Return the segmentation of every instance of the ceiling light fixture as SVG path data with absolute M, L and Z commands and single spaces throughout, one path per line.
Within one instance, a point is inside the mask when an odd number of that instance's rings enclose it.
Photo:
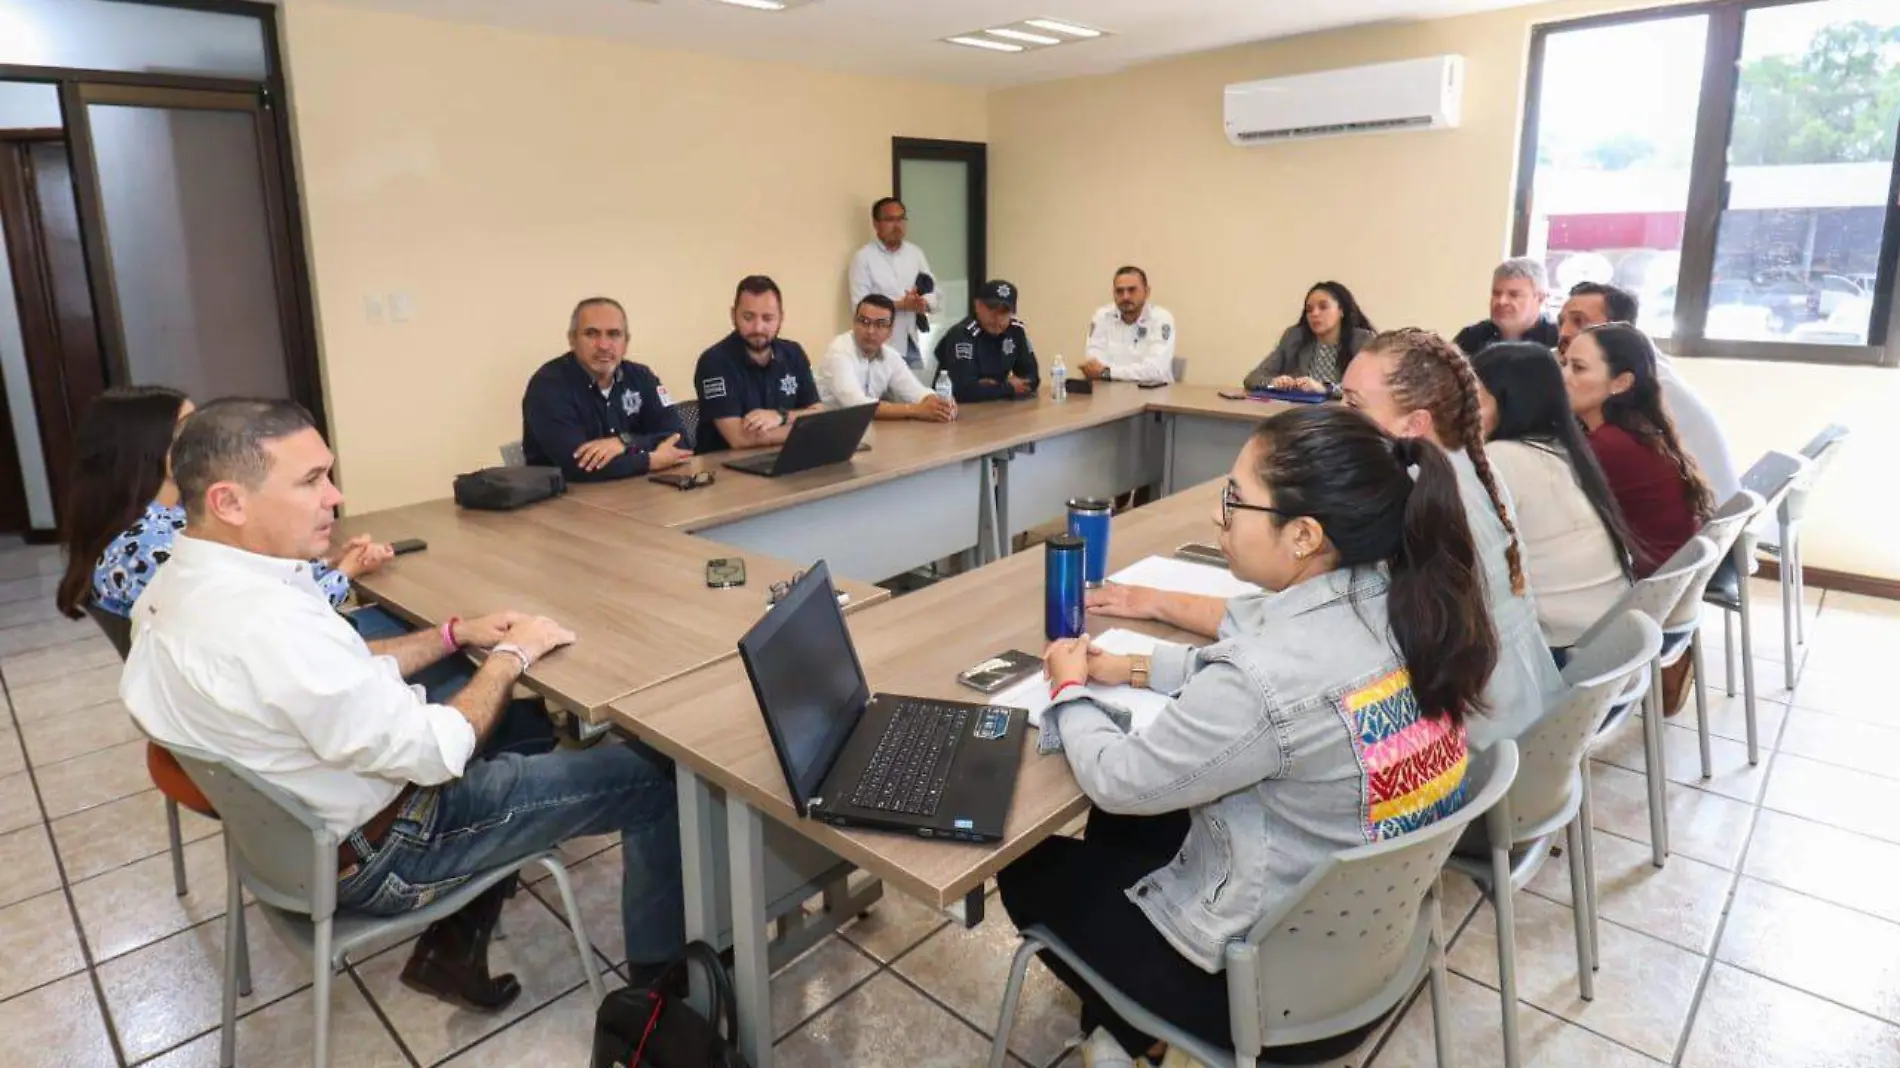
M 1009 28 L 993 28 L 985 31 L 989 35 L 1032 44 L 1048 46 L 1062 44 L 1062 39 Z
M 717 0 L 721 3 L 753 10 L 771 12 L 781 12 L 816 2 L 816 0 Z
M 944 39 L 951 43 L 987 50 L 1013 53 L 1025 51 L 1022 45 L 970 36 L 954 36 Z
M 1024 21 L 1025 25 L 1075 38 L 1088 39 L 1103 36 L 1103 31 L 1062 21 L 1044 18 L 1032 18 Z

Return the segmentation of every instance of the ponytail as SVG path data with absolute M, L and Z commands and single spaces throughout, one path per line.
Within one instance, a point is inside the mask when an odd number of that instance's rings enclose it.
M 1389 625 L 1410 673 L 1412 688 L 1428 718 L 1442 712 L 1457 721 L 1485 711 L 1481 693 L 1498 660 L 1498 639 L 1485 596 L 1482 575 L 1459 488 L 1458 475 L 1443 450 L 1423 438 L 1394 441 L 1393 453 L 1402 466 L 1417 469 L 1415 484 L 1405 502 L 1399 548 L 1389 561 Z

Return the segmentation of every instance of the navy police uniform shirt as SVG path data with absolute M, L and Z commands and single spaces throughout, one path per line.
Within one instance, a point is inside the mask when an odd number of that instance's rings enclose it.
M 1474 356 L 1490 345 L 1502 340 L 1502 332 L 1492 320 L 1487 319 L 1466 327 L 1455 336 L 1454 344 L 1468 356 Z M 1557 348 L 1560 340 L 1559 325 L 1547 317 L 1541 317 L 1519 340 L 1538 343 L 1552 349 Z
M 721 418 L 739 418 L 754 410 L 783 411 L 806 409 L 821 402 L 809 360 L 800 344 L 782 339 L 773 340 L 770 359 L 763 367 L 755 362 L 742 337 L 735 331 L 707 350 L 699 358 L 694 377 L 700 405 L 699 453 L 722 451 L 731 447 L 718 430 L 714 421 Z
M 1040 384 L 1037 360 L 1023 323 L 1013 316 L 1006 330 L 997 336 L 987 333 L 972 314 L 949 329 L 938 343 L 935 354 L 940 373 L 949 373 L 956 401 L 963 403 L 1000 399 L 1012 399 L 1017 396 L 1007 380 L 1011 374 L 1030 383 L 1032 391 Z
M 622 360 L 610 389 L 603 394 L 590 372 L 569 352 L 543 364 L 530 379 L 522 400 L 522 449 L 528 465 L 558 466 L 570 481 L 600 481 L 643 475 L 649 470 L 650 451 L 670 436 L 683 433 L 683 425 L 670 396 L 656 375 L 647 366 Z M 593 472 L 581 471 L 573 455 L 586 441 L 624 435 L 628 451 Z M 680 446 L 691 447 L 683 437 Z

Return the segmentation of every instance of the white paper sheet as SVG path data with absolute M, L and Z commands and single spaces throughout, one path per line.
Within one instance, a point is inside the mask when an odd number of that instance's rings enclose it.
M 1261 588 L 1236 578 L 1224 568 L 1161 556 L 1149 556 L 1108 577 L 1110 581 L 1118 584 L 1147 586 L 1174 592 L 1209 595 L 1224 599 L 1259 592 Z
M 1133 729 L 1139 729 L 1155 719 L 1167 704 L 1167 697 L 1152 691 L 1125 686 L 1108 686 L 1093 683 L 1085 688 L 1093 697 L 1116 704 L 1130 711 Z M 1030 725 L 1039 727 L 1041 714 L 1050 704 L 1048 682 L 1039 673 L 997 694 L 991 701 L 996 705 L 1028 709 Z M 1152 637 L 1121 628 L 1114 628 L 1092 638 L 1093 643 L 1106 651 L 1121 655 L 1150 654 L 1157 643 Z

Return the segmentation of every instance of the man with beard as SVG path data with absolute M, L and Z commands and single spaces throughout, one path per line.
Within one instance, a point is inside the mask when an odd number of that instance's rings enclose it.
M 754 274 L 739 282 L 731 312 L 733 332 L 701 354 L 694 374 L 700 406 L 700 428 L 696 451 L 702 454 L 730 449 L 778 446 L 788 438 L 791 424 L 798 418 L 824 410 L 809 361 L 801 345 L 777 337 L 782 323 L 782 298 L 778 285 L 769 277 Z
M 1145 271 L 1135 266 L 1123 266 L 1113 277 L 1113 303 L 1099 308 L 1092 319 L 1081 373 L 1089 379 L 1165 384 L 1173 381 L 1172 367 L 1175 350 L 1174 321 L 1169 311 L 1149 303 L 1149 286 Z

